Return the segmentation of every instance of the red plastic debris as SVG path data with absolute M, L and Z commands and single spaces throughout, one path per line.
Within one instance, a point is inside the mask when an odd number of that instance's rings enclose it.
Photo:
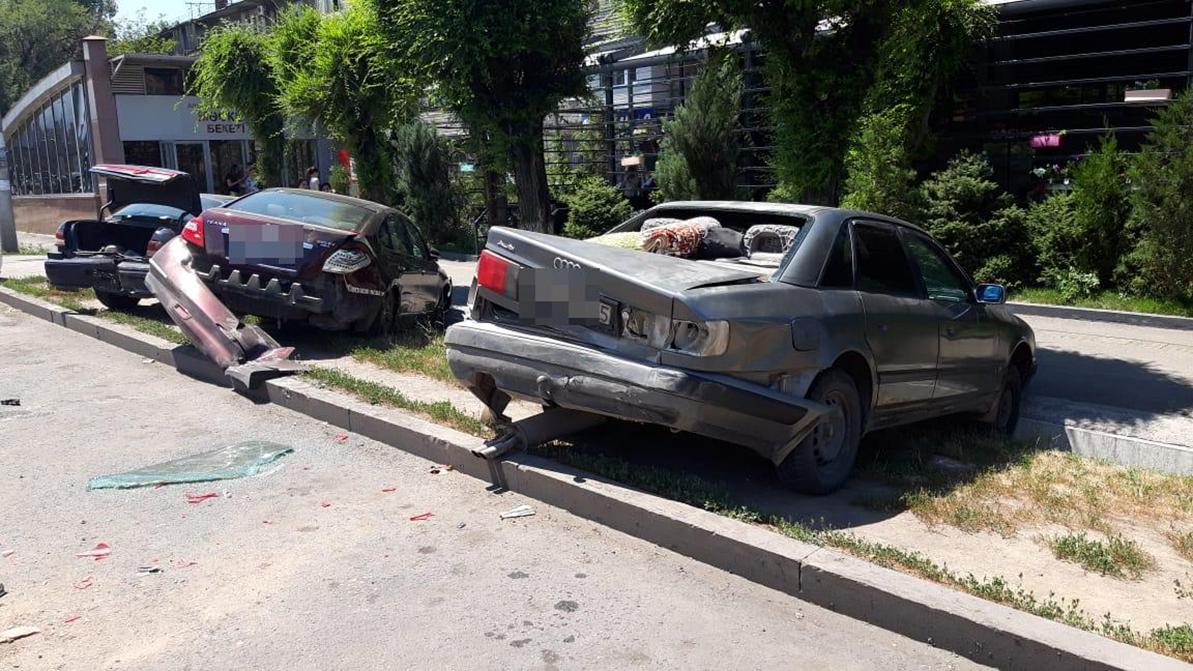
M 433 516 L 433 512 L 428 512 L 421 514 L 410 517 L 410 521 L 424 521 L 428 519 Z
M 337 442 L 344 442 L 348 440 L 349 436 L 345 433 L 341 433 L 334 436 L 333 440 Z
M 88 576 L 79 582 L 74 585 L 75 589 L 81 590 L 86 589 L 94 585 L 92 576 Z
M 67 617 L 64 621 L 64 623 L 71 623 L 81 619 L 82 615 L 74 615 Z
M 331 506 L 331 502 L 330 502 L 325 501 L 320 503 L 321 508 L 327 508 Z
M 266 519 L 261 521 L 263 524 L 270 525 L 274 524 L 274 520 Z
M 192 566 L 197 565 L 197 562 L 192 560 L 175 560 L 174 565 L 178 568 L 187 568 Z
M 82 558 L 90 557 L 98 561 L 106 558 L 111 552 L 110 546 L 103 542 L 98 542 L 93 550 L 79 553 L 75 556 Z
M 393 492 L 396 491 L 396 487 L 386 487 L 381 489 L 382 492 L 387 493 Z
M 1 553 L 0 552 L 0 557 L 7 558 L 13 555 L 16 552 L 13 550 L 8 550 Z
M 202 494 L 186 494 L 186 499 L 188 503 L 193 504 L 201 503 L 207 500 L 220 497 L 220 494 L 216 492 L 210 492 Z

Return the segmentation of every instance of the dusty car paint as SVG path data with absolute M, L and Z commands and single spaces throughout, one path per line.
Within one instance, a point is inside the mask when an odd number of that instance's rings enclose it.
M 303 365 L 288 360 L 294 348 L 284 348 L 260 328 L 244 324 L 228 309 L 190 268 L 191 254 L 186 242 L 176 237 L 160 249 L 150 261 L 150 273 L 146 282 L 168 314 L 193 344 L 233 379 L 250 389 L 263 378 L 303 371 Z

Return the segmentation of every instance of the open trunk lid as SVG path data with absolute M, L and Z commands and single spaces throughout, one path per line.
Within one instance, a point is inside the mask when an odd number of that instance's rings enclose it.
M 106 179 L 109 200 L 107 206 L 111 212 L 133 203 L 157 204 L 176 208 L 197 216 L 202 210 L 199 188 L 193 176 L 185 172 L 155 167 L 117 164 L 100 164 L 91 168 L 91 172 Z
M 204 248 L 208 262 L 226 269 L 266 273 L 286 277 L 308 277 L 320 273 L 328 256 L 355 237 L 356 232 L 336 230 L 255 213 L 248 213 L 222 208 L 214 208 L 204 212 Z

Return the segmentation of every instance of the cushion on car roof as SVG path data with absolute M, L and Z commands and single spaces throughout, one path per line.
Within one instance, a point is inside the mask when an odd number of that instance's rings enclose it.
M 743 242 L 744 238 L 743 234 L 730 228 L 718 226 L 707 230 L 695 255 L 697 259 L 709 260 L 741 257 L 745 255 Z
M 659 217 L 646 219 L 641 226 L 640 231 L 644 232 L 663 226 L 679 223 L 683 221 L 683 220 L 677 218 Z
M 656 227 L 642 233 L 642 249 L 648 252 L 684 258 L 690 258 L 697 252 L 707 232 L 721 224 L 711 217 L 696 217 L 683 221 Z
M 795 226 L 776 224 L 764 224 L 752 226 L 747 230 L 743 239 L 743 245 L 748 256 L 756 253 L 785 253 L 792 244 L 799 232 L 799 228 Z

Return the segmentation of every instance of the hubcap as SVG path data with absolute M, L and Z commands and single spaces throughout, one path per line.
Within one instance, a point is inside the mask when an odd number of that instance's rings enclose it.
M 831 408 L 838 409 L 842 411 L 820 421 L 812 432 L 811 438 L 817 463 L 822 466 L 830 464 L 837 459 L 844 445 L 847 433 L 846 426 L 844 396 L 836 392 L 831 392 L 824 398 L 823 403 Z

